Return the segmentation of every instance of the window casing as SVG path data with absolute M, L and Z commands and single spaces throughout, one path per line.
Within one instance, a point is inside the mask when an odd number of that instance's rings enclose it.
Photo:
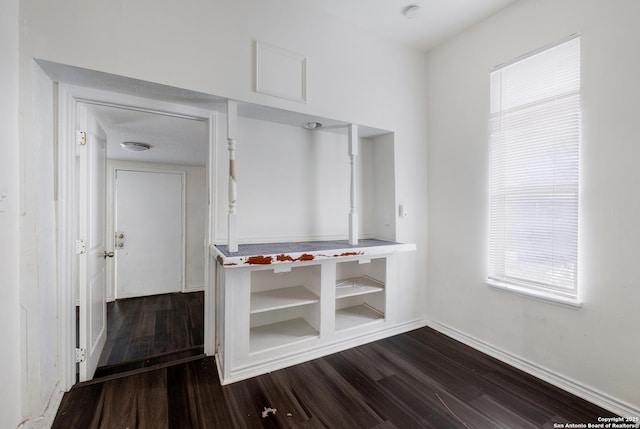
M 494 70 L 490 76 L 490 163 L 489 167 L 490 221 L 490 250 L 489 282 L 504 284 L 540 292 L 573 298 L 577 296 L 579 148 L 580 144 L 580 37 L 573 37 L 562 43 L 530 55 Z

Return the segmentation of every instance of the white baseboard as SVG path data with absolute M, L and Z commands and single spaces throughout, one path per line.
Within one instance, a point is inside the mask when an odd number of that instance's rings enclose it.
M 204 291 L 205 287 L 204 288 L 204 284 L 200 285 L 192 285 L 188 287 L 185 287 L 182 292 L 185 293 L 195 292 Z
M 484 353 L 540 379 L 614 413 L 622 417 L 640 417 L 640 409 L 594 389 L 519 357 L 496 348 L 490 344 L 467 335 L 453 328 L 429 319 L 427 326 Z

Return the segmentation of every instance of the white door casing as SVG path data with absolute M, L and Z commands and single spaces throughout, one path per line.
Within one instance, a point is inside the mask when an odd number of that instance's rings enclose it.
M 207 168 L 209 207 L 205 238 L 206 251 L 205 268 L 205 352 L 209 355 L 215 354 L 215 295 L 213 291 L 213 281 L 215 277 L 215 269 L 209 258 L 208 246 L 215 241 L 214 235 L 215 215 L 213 203 L 216 199 L 216 113 L 193 106 L 138 97 L 134 95 L 102 90 L 85 86 L 79 86 L 69 83 L 58 83 L 58 141 L 65 143 L 58 146 L 57 166 L 58 236 L 57 254 L 58 282 L 61 286 L 59 303 L 60 315 L 58 330 L 60 350 L 61 374 L 61 388 L 67 392 L 76 382 L 76 365 L 74 359 L 74 351 L 79 334 L 77 330 L 76 307 L 80 301 L 79 282 L 80 258 L 75 253 L 76 240 L 79 236 L 79 199 L 78 190 L 80 175 L 76 144 L 74 140 L 78 122 L 77 106 L 79 102 L 139 109 L 146 111 L 185 117 L 207 121 L 209 129 Z
M 166 171 L 115 169 L 115 208 L 114 219 L 116 260 L 115 269 L 116 298 L 119 299 L 183 291 L 185 278 L 185 194 L 184 189 L 185 173 L 178 171 L 172 172 Z
M 107 334 L 106 319 L 105 209 L 106 193 L 106 135 L 97 123 L 88 113 L 85 105 L 78 103 L 76 114 L 77 130 L 85 133 L 84 142 L 76 141 L 78 173 L 78 227 L 79 239 L 76 251 L 78 255 L 79 304 L 79 345 L 85 356 L 79 367 L 79 378 L 81 382 L 92 379 L 105 343 Z

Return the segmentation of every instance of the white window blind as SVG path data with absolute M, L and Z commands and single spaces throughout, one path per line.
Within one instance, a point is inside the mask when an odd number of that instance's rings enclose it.
M 489 280 L 573 297 L 577 295 L 578 198 L 580 122 L 580 39 L 575 37 L 563 43 L 531 55 L 493 71 L 490 77 L 490 255 Z

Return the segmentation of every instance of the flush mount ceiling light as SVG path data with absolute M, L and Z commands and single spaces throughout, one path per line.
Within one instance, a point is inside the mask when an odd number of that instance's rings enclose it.
M 416 4 L 412 4 L 405 6 L 402 11 L 402 13 L 406 18 L 411 19 L 415 18 L 420 9 L 420 6 Z
M 321 127 L 323 125 L 319 122 L 311 121 L 307 122 L 304 122 L 302 125 L 303 128 L 311 130 L 316 129 Z
M 123 149 L 132 152 L 140 152 L 149 150 L 151 147 L 151 145 L 145 143 L 135 142 L 124 142 L 119 145 L 123 148 Z

